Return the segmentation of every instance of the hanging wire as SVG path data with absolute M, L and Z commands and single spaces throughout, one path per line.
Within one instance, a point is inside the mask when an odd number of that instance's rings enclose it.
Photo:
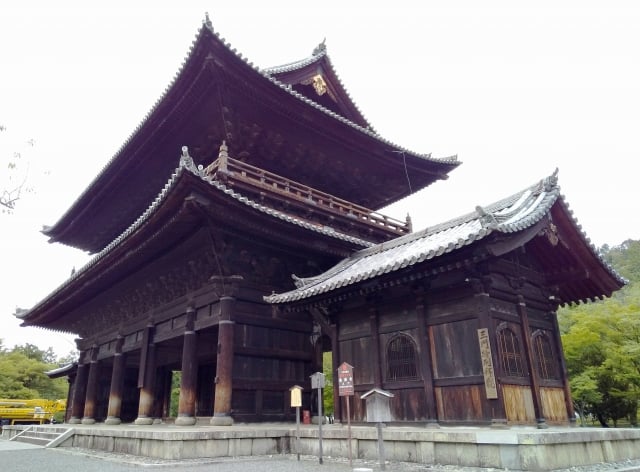
M 391 152 L 399 154 L 402 154 L 404 168 L 410 194 L 412 194 L 413 193 L 409 175 L 406 160 L 406 156 L 404 151 L 400 151 L 392 150 Z

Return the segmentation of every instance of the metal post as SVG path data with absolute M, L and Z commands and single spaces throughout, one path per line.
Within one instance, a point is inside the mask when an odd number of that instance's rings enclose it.
M 297 460 L 300 461 L 300 443 L 299 445 L 300 437 L 300 407 L 296 405 L 296 446 Z
M 385 456 L 384 443 L 382 434 L 382 429 L 383 423 L 381 422 L 377 422 L 378 444 L 379 456 L 380 466 L 381 470 L 385 470 L 385 461 L 386 463 Z
M 348 442 L 349 462 L 349 466 L 352 467 L 352 437 L 350 419 L 350 396 L 346 396 L 346 409 L 347 413 L 348 429 Z
M 322 425 L 323 421 L 322 412 L 322 388 L 318 388 L 318 413 L 319 435 L 319 463 L 323 465 L 323 461 L 322 454 L 323 456 L 322 443 L 323 439 L 322 438 Z

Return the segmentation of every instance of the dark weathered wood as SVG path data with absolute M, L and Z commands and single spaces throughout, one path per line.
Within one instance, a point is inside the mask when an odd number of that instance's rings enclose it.
M 136 420 L 136 424 L 151 424 L 153 421 L 153 414 L 155 398 L 156 376 L 156 344 L 150 341 L 146 349 L 146 364 L 143 385 L 140 389 L 139 399 L 138 416 Z M 148 339 L 151 340 L 151 332 Z
M 106 424 L 119 424 L 121 421 L 122 399 L 124 383 L 125 356 L 122 352 L 122 344 L 123 338 L 119 336 L 113 363 L 111 381 L 109 396 L 107 417 Z
M 179 396 L 178 415 L 176 419 L 176 424 L 183 425 L 192 425 L 196 423 L 195 415 L 195 411 L 197 380 L 197 340 L 196 333 L 193 329 L 194 327 L 195 309 L 189 308 L 186 314 L 187 318 L 184 335 L 182 356 L 180 392 Z
M 423 384 L 425 403 L 426 419 L 430 422 L 437 422 L 437 411 L 433 378 L 431 351 L 430 347 L 431 341 L 428 334 L 427 322 L 425 306 L 425 302 L 422 293 L 416 300 L 416 307 L 418 330 L 418 350 L 421 354 L 420 359 L 420 370 Z
M 529 375 L 529 380 L 531 384 L 531 391 L 534 410 L 538 427 L 541 428 L 546 426 L 543 409 L 541 404 L 539 379 L 537 370 L 535 367 L 535 362 L 531 338 L 532 333 L 530 328 L 526 305 L 523 297 L 520 297 L 517 307 L 520 317 L 521 326 L 524 351 Z
M 72 424 L 80 423 L 84 412 L 84 407 L 86 395 L 87 382 L 89 370 L 89 363 L 79 363 L 73 387 L 73 398 L 71 410 L 71 417 L 69 422 Z M 80 359 L 82 359 L 86 353 L 81 353 Z
M 91 360 L 89 364 L 89 371 L 88 375 L 86 393 L 82 423 L 91 424 L 95 422 L 96 398 L 98 386 L 99 372 L 100 365 L 96 358 L 97 354 L 97 349 L 93 348 L 91 352 Z

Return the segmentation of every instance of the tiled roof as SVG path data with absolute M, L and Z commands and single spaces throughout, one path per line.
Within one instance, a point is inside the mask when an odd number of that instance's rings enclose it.
M 542 219 L 561 196 L 555 171 L 553 175 L 518 193 L 485 207 L 476 207 L 476 211 L 439 225 L 361 250 L 319 276 L 308 278 L 294 278 L 298 288 L 288 292 L 266 296 L 265 301 L 276 304 L 298 301 L 322 294 L 429 260 L 454 251 L 482 239 L 495 232 L 513 233 L 530 227 Z M 623 281 L 612 268 L 601 259 L 595 247 L 591 244 L 591 250 L 618 280 Z M 588 240 L 583 233 L 584 240 L 588 244 Z
M 229 188 L 211 176 L 206 174 L 202 166 L 196 166 L 193 160 L 189 155 L 185 146 L 178 166 L 162 190 L 143 214 L 139 216 L 135 222 L 88 262 L 87 264 L 77 271 L 66 281 L 35 307 L 16 316 L 21 319 L 28 319 L 32 312 L 47 301 L 53 298 L 76 280 L 83 276 L 88 270 L 97 264 L 112 251 L 116 248 L 128 237 L 140 228 L 160 207 L 184 173 L 189 173 L 198 177 L 209 184 L 211 188 L 219 191 L 231 198 L 255 210 L 286 222 L 329 237 L 349 242 L 364 248 L 373 246 L 374 243 L 337 231 L 331 227 L 319 225 L 290 215 L 256 202 Z
M 372 126 L 366 118 L 349 93 L 333 65 L 331 60 L 327 53 L 327 50 L 324 39 L 313 51 L 311 56 L 300 60 L 277 66 L 264 69 L 265 73 L 271 76 L 275 76 L 302 69 L 312 64 L 320 62 L 324 59 L 326 66 L 330 69 L 330 73 L 334 76 L 338 86 L 340 87 L 350 102 L 364 122 L 366 128 L 377 134 Z

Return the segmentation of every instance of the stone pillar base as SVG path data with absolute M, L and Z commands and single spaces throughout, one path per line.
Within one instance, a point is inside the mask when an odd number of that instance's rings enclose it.
M 216 426 L 232 426 L 234 423 L 234 419 L 230 416 L 225 416 L 213 416 L 210 421 L 210 424 Z
M 425 428 L 430 429 L 439 429 L 440 427 L 439 423 L 437 421 L 433 420 L 428 420 L 426 423 Z
M 149 417 L 139 416 L 134 422 L 134 424 L 139 425 L 149 425 L 153 424 L 153 418 Z
M 105 420 L 105 424 L 108 425 L 117 425 L 121 424 L 121 419 L 117 417 L 109 417 Z
M 90 418 L 86 417 L 81 420 L 81 424 L 84 424 L 91 425 L 96 423 L 96 421 L 94 418 Z
M 175 419 L 175 425 L 180 426 L 191 426 L 196 424 L 196 419 L 195 417 L 185 416 L 180 416 Z
M 76 417 L 72 417 L 68 422 L 70 424 L 81 424 L 81 419 Z

